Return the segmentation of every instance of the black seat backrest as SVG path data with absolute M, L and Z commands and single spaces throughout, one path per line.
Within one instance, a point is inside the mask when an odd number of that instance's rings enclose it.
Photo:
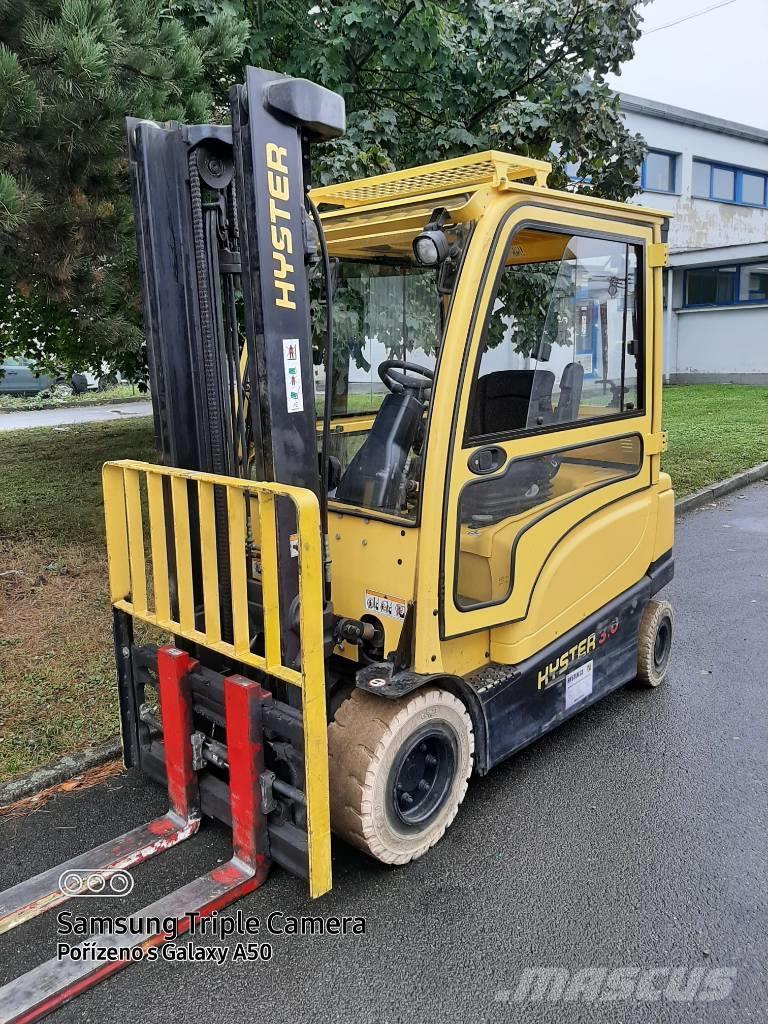
M 582 392 L 584 373 L 583 366 L 572 361 L 563 368 L 560 384 L 560 392 L 557 407 L 555 411 L 555 418 L 557 422 L 569 422 L 577 420 Z
M 528 424 L 535 425 L 537 418 L 542 417 L 545 423 L 552 419 L 552 392 L 556 376 L 551 371 L 533 370 L 500 370 L 477 378 L 472 404 L 471 435 L 477 437 L 525 428 Z

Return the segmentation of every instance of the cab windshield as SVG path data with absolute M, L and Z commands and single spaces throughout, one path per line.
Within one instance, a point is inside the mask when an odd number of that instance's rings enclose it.
M 333 417 L 376 412 L 388 390 L 377 371 L 384 360 L 401 359 L 434 369 L 441 333 L 441 297 L 437 290 L 436 270 L 411 263 L 355 261 L 338 261 L 335 273 L 336 283 L 333 302 L 334 362 L 331 386 L 331 408 Z M 321 367 L 318 373 L 318 403 L 321 409 L 325 398 L 325 374 Z
M 334 359 L 329 381 L 323 364 L 315 367 L 315 389 L 318 417 L 322 416 L 325 400 L 331 401 L 332 424 L 329 450 L 333 460 L 329 497 L 338 502 L 398 516 L 415 517 L 421 478 L 421 455 L 433 378 L 448 307 L 466 231 L 450 230 L 451 257 L 439 267 L 423 267 L 411 258 L 338 258 L 333 261 L 333 299 Z M 313 300 L 315 349 L 320 351 L 325 312 L 321 294 Z

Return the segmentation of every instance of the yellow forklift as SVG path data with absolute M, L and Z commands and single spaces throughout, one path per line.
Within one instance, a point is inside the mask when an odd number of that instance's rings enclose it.
M 464 797 L 469 781 L 632 679 L 654 688 L 664 679 L 671 650 L 672 610 L 657 594 L 673 575 L 673 490 L 661 469 L 662 269 L 667 257 L 665 214 L 547 187 L 548 163 L 491 150 L 353 182 L 310 188 L 310 148 L 344 132 L 343 100 L 311 83 L 248 67 L 245 84 L 231 90 L 232 126 L 126 123 L 159 463 L 117 461 L 104 466 L 106 534 L 125 763 L 168 787 L 169 813 L 0 895 L 1 932 L 193 836 L 206 815 L 232 827 L 233 859 L 134 915 L 135 929 L 99 938 L 103 960 L 50 961 L 0 990 L 0 1021 L 31 1021 L 139 957 L 168 936 L 153 922 L 174 919 L 176 934 L 263 883 L 273 862 L 307 879 L 313 898 L 331 887 L 331 832 L 381 861 L 400 865 L 421 856 L 444 835 Z M 164 633 L 157 644 L 137 643 L 135 620 Z

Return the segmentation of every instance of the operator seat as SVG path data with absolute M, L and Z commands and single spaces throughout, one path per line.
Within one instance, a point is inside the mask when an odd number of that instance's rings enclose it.
M 564 368 L 561 376 L 559 397 L 554 416 L 556 423 L 577 421 L 580 405 L 583 385 L 584 371 L 583 366 L 575 362 L 570 362 Z
M 526 428 L 529 423 L 535 425 L 539 418 L 548 423 L 553 419 L 552 395 L 555 379 L 554 372 L 539 370 L 503 370 L 492 372 L 477 379 L 472 405 L 471 435 L 477 437 Z
M 350 461 L 339 481 L 334 497 L 339 501 L 395 513 L 400 511 L 404 500 L 406 483 L 406 468 L 409 455 L 415 444 L 423 420 L 424 402 L 407 390 L 397 394 L 387 393 L 377 413 L 368 436 Z

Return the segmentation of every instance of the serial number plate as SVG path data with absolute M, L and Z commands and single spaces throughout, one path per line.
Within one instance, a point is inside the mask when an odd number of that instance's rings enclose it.
M 372 591 L 365 591 L 365 608 L 367 612 L 373 613 L 397 620 L 404 620 L 406 613 L 407 603 L 403 601 Z

